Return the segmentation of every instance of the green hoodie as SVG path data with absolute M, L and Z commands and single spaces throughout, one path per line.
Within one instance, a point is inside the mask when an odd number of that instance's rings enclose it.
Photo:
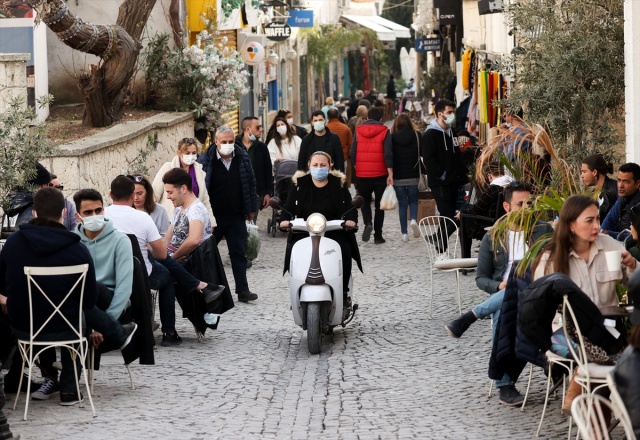
M 106 219 L 104 228 L 95 239 L 91 240 L 85 235 L 84 226 L 80 223 L 75 231 L 80 237 L 81 242 L 87 247 L 95 265 L 96 281 L 103 284 L 113 292 L 113 298 L 106 312 L 117 321 L 125 308 L 129 306 L 133 280 L 133 271 L 134 267 L 131 241 L 125 234 L 115 229 L 112 222 Z

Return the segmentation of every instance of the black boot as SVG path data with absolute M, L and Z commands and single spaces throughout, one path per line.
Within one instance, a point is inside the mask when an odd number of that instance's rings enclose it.
M 465 331 L 469 328 L 471 324 L 475 322 L 477 318 L 472 310 L 462 315 L 458 318 L 452 321 L 445 326 L 445 328 L 450 335 L 455 338 L 460 338 Z

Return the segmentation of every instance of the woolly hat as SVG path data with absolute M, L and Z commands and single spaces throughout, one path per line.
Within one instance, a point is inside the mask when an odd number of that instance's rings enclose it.
M 27 182 L 32 185 L 44 185 L 49 184 L 51 180 L 51 176 L 49 171 L 43 166 L 39 163 L 36 163 L 36 175 Z

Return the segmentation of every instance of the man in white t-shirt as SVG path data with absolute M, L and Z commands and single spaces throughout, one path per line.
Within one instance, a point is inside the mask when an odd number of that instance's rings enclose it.
M 149 277 L 149 281 L 152 289 L 158 290 L 159 305 L 163 336 L 162 341 L 162 346 L 170 346 L 179 344 L 182 340 L 175 328 L 175 292 L 174 281 L 184 286 L 189 290 L 200 290 L 205 296 L 207 303 L 217 299 L 224 290 L 224 286 L 214 286 L 198 280 L 189 273 L 177 262 L 171 258 L 154 222 L 147 213 L 133 208 L 133 196 L 135 188 L 134 179 L 121 175 L 112 180 L 110 196 L 114 204 L 105 209 L 105 217 L 112 222 L 116 229 L 126 234 L 133 234 L 137 239 Z M 149 259 L 149 250 L 153 258 Z
M 445 328 L 452 337 L 460 338 L 470 325 L 478 319 L 484 319 L 491 316 L 493 320 L 493 326 L 494 332 L 497 327 L 508 278 L 514 264 L 522 259 L 529 246 L 542 236 L 553 231 L 549 223 L 539 223 L 529 230 L 509 230 L 508 243 L 506 248 L 500 245 L 495 249 L 489 232 L 483 238 L 479 249 L 476 282 L 477 286 L 491 295 L 488 299 L 463 315 L 447 324 Z M 531 187 L 525 183 L 514 181 L 505 187 L 503 194 L 503 207 L 507 213 L 518 211 L 524 207 L 531 196 Z M 511 378 L 506 375 L 500 381 L 496 381 L 495 386 L 500 389 L 500 402 L 509 406 L 521 404 L 524 398 L 516 389 Z
M 167 247 L 167 251 L 172 258 L 180 262 L 186 261 L 191 253 L 201 244 L 211 237 L 212 233 L 211 221 L 206 209 L 192 191 L 192 180 L 189 174 L 181 168 L 174 168 L 166 173 L 162 179 L 167 200 L 171 200 L 175 208 L 173 218 L 164 239 Z

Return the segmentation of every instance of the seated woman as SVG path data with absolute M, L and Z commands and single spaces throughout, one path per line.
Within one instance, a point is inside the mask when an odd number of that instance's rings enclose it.
M 586 195 L 574 195 L 567 199 L 561 209 L 553 238 L 534 263 L 533 268 L 533 281 L 555 272 L 565 273 L 591 300 L 601 311 L 608 307 L 616 307 L 619 302 L 616 290 L 618 280 L 626 284 L 628 280 L 628 274 L 636 269 L 637 262 L 629 252 L 624 251 L 622 244 L 607 235 L 600 234 L 599 206 L 596 200 Z M 585 345 L 589 362 L 606 363 L 615 362 L 617 356 L 609 356 L 604 349 L 590 343 L 585 337 Z M 567 357 L 569 356 L 568 343 L 564 337 L 564 333 L 561 328 L 552 335 L 552 352 Z M 605 254 L 609 251 L 623 251 L 619 270 L 609 271 Z M 573 398 L 581 392 L 581 386 L 572 380 L 567 393 L 563 410 L 569 411 Z
M 164 237 L 169 226 L 170 222 L 165 208 L 154 200 L 154 194 L 152 186 L 149 180 L 143 174 L 134 174 L 132 177 L 135 183 L 134 200 L 134 208 L 145 212 L 149 214 L 154 222 L 161 236 Z
M 497 162 L 492 162 L 487 165 L 486 170 L 487 180 L 491 183 L 481 188 L 475 204 L 471 204 L 463 205 L 456 217 L 460 222 L 464 221 L 464 225 L 461 228 L 464 237 L 462 241 L 462 258 L 469 258 L 471 255 L 471 249 L 472 239 L 481 240 L 486 232 L 484 228 L 493 224 L 493 221 L 489 224 L 476 219 L 465 219 L 460 214 L 483 216 L 495 220 L 505 214 L 505 210 L 502 206 L 504 188 L 515 180 L 510 176 L 505 175 L 503 163 Z
M 337 170 L 330 170 L 333 165 L 330 155 L 322 151 L 317 151 L 311 155 L 308 165 L 309 171 L 297 171 L 292 180 L 293 186 L 289 194 L 282 213 L 280 227 L 287 230 L 290 226 L 291 214 L 298 218 L 306 219 L 311 213 L 319 213 L 325 216 L 327 220 L 335 220 L 342 219 L 344 213 L 351 208 L 351 196 L 345 185 L 345 175 Z M 355 260 L 362 272 L 359 250 L 354 234 L 348 231 L 356 226 L 358 217 L 357 210 L 347 213 L 345 220 L 344 231 L 328 231 L 325 236 L 339 243 L 342 252 L 343 274 L 344 304 L 348 307 L 347 300 L 348 284 L 352 266 L 351 259 Z M 307 234 L 290 234 L 285 257 L 285 273 L 288 269 L 291 250 L 296 241 L 304 238 Z

